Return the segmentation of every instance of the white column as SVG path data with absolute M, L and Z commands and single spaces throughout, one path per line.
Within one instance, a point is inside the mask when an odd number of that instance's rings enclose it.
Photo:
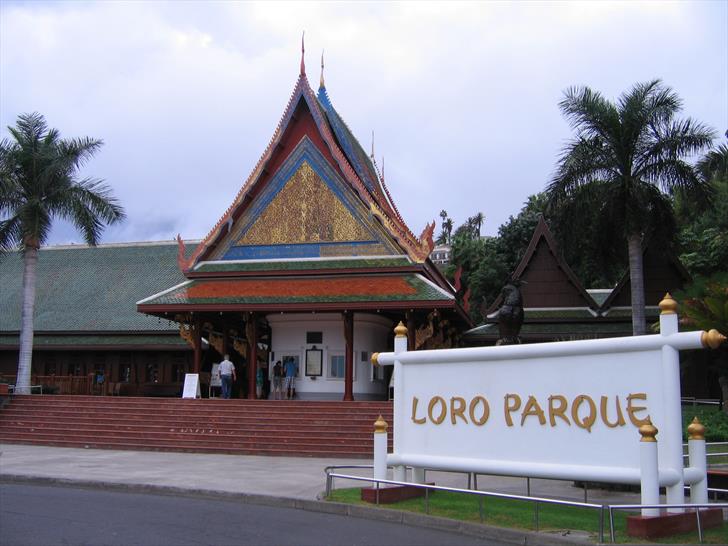
M 690 502 L 694 504 L 703 504 L 708 502 L 707 465 L 707 460 L 705 440 L 704 434 L 705 430 L 704 426 L 700 423 L 696 416 L 693 421 L 688 427 L 689 438 L 688 442 L 689 458 L 689 466 L 698 470 L 701 477 L 700 481 L 691 484 L 690 489 Z
M 403 423 L 398 422 L 398 417 L 402 415 L 401 406 L 404 402 L 403 397 L 403 385 L 401 379 L 402 375 L 400 372 L 402 365 L 395 357 L 394 367 L 393 371 L 394 377 L 394 410 L 395 428 L 399 433 L 393 436 L 393 450 L 395 454 L 401 453 L 398 449 L 398 437 L 405 432 Z M 403 353 L 407 352 L 407 329 L 401 321 L 394 329 L 395 334 L 394 345 L 394 353 Z M 395 481 L 406 481 L 406 467 L 403 465 L 398 465 L 394 467 L 393 477 Z
M 387 431 L 388 425 L 381 415 L 380 415 L 374 424 L 374 448 L 373 477 L 376 479 L 387 479 L 387 464 L 386 460 L 387 454 Z
M 667 467 L 678 469 L 680 478 L 676 483 L 666 486 L 666 503 L 671 504 L 681 504 L 685 503 L 684 481 L 683 477 L 682 418 L 680 400 L 680 377 L 679 352 L 668 344 L 662 347 L 663 383 L 663 390 L 664 398 L 667 402 L 665 406 L 665 422 L 661 423 L 663 434 L 660 449 L 661 462 Z M 667 336 L 678 333 L 678 326 L 677 303 L 668 292 L 658 306 L 661 310 L 660 319 L 660 335 Z M 683 509 L 667 509 L 671 512 L 683 512 Z
M 414 467 L 412 475 L 412 482 L 421 484 L 425 484 L 425 469 L 420 467 Z
M 660 503 L 659 492 L 658 457 L 657 441 L 655 437 L 658 431 L 651 423 L 647 423 L 639 428 L 639 432 L 642 437 L 640 441 L 640 463 L 641 485 L 641 504 L 655 505 Z M 642 509 L 642 516 L 659 516 L 659 509 Z

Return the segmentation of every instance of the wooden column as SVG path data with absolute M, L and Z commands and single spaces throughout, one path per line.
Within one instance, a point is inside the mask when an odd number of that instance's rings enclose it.
M 352 312 L 343 312 L 345 346 L 345 387 L 343 401 L 353 401 L 353 366 L 354 362 L 353 347 L 353 325 L 354 321 Z
M 247 398 L 252 399 L 256 399 L 256 387 L 257 357 L 257 338 L 258 334 L 256 317 L 254 313 L 249 313 L 246 324 L 246 336 L 248 344 L 248 368 L 247 372 L 248 378 L 248 391 Z
M 199 374 L 201 370 L 202 354 L 201 324 L 200 319 L 195 319 L 192 324 L 193 332 L 192 330 L 193 340 L 194 360 L 193 367 L 194 369 L 192 373 Z
M 408 351 L 415 351 L 416 336 L 415 323 L 414 313 L 411 309 L 410 311 L 406 313 L 407 340 L 407 347 Z

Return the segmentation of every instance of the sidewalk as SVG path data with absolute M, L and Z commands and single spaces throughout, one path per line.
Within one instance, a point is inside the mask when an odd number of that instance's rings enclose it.
M 10 444 L 0 444 L 0 479 L 23 479 L 93 483 L 102 486 L 150 486 L 178 488 L 187 490 L 260 495 L 290 499 L 313 500 L 319 499 L 325 489 L 325 467 L 337 465 L 371 465 L 371 460 L 361 459 L 274 457 L 165 452 L 86 449 Z M 571 482 L 531 479 L 531 495 L 584 501 L 583 489 L 574 487 Z M 522 478 L 478 476 L 478 489 L 523 495 L 527 493 L 526 479 Z M 588 491 L 588 501 L 598 503 L 639 502 L 639 494 L 611 492 L 596 489 Z M 426 479 L 440 485 L 467 488 L 466 474 L 429 471 Z M 353 475 L 371 476 L 371 469 L 343 469 L 337 472 Z M 363 482 L 336 480 L 335 488 L 365 486 Z

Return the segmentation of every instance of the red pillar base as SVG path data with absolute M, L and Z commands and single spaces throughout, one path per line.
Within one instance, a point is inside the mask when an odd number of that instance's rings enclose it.
M 658 516 L 627 516 L 627 534 L 634 537 L 647 538 L 656 538 L 691 532 L 697 532 L 697 518 L 694 510 L 681 513 L 664 513 Z M 718 508 L 711 509 L 700 509 L 701 528 L 706 529 L 721 526 L 723 522 L 722 510 Z
M 379 490 L 379 504 L 391 504 L 414 498 L 425 497 L 425 488 L 409 486 L 389 485 L 382 485 Z M 376 487 L 361 488 L 361 499 L 366 502 L 372 503 L 376 503 L 377 492 Z M 431 496 L 435 491 L 430 491 Z

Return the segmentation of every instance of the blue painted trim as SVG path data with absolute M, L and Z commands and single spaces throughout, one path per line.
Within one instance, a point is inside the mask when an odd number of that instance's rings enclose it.
M 351 242 L 333 242 L 311 243 L 284 245 L 235 246 L 230 248 L 223 258 L 223 260 L 245 260 L 271 258 L 316 258 L 321 257 L 321 251 L 323 247 L 345 246 L 346 247 L 359 246 L 363 247 L 375 244 L 382 244 L 378 241 L 353 241 Z M 330 257 L 332 260 L 336 257 Z
M 323 155 L 308 137 L 304 137 L 266 185 L 263 190 L 238 221 L 230 241 L 237 241 L 249 229 L 271 202 L 285 186 L 288 181 L 301 167 L 305 161 L 343 204 L 352 215 L 356 219 L 366 228 L 375 242 L 382 244 L 394 253 L 399 254 L 396 248 L 387 240 L 382 238 L 375 227 L 361 220 L 361 214 L 369 211 L 362 210 L 364 206 L 348 185 L 329 164 Z M 225 260 L 236 259 L 254 259 L 252 255 L 241 256 L 232 248 L 244 248 L 230 246 L 219 259 Z M 319 254 L 294 254 L 289 257 L 317 257 Z M 271 258 L 271 254 L 263 254 L 255 258 Z M 338 242 L 332 244 L 343 244 L 350 245 L 354 242 Z M 277 257 L 288 257 L 281 255 Z

